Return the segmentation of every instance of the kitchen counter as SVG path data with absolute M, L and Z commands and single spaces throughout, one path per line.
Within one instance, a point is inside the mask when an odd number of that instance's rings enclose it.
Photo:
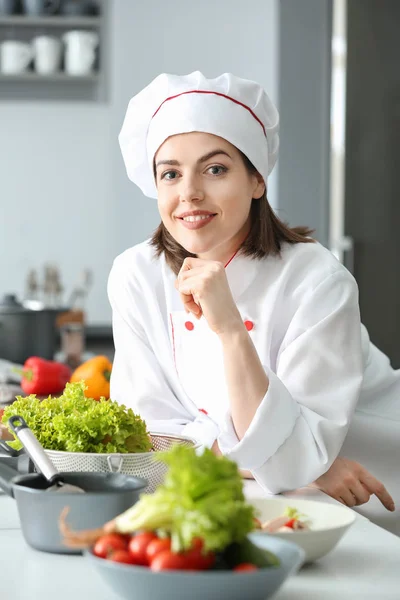
M 355 522 L 335 549 L 323 559 L 302 568 L 298 574 L 287 581 L 274 600 L 399 600 L 400 596 L 400 539 L 375 525 L 362 516 L 358 516 Z M 15 501 L 0 493 L 0 544 L 2 549 L 1 576 L 1 598 L 5 600 L 54 600 L 91 600 L 119 600 L 103 583 L 85 559 L 79 556 L 71 556 L 47 554 L 33 550 L 25 542 L 19 527 L 19 521 Z M 316 490 L 306 488 L 284 496 L 329 502 L 336 502 Z M 245 488 L 247 497 L 261 497 L 265 495 L 255 481 L 246 481 Z

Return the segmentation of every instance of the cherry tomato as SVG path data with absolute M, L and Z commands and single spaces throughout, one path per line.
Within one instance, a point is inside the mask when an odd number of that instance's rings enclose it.
M 136 564 L 134 557 L 132 556 L 128 550 L 118 550 L 111 552 L 111 553 L 108 557 L 109 560 L 120 563 L 129 564 Z
M 240 563 L 233 568 L 233 571 L 240 572 L 242 572 L 249 571 L 247 572 L 259 570 L 257 569 L 259 568 L 255 565 L 251 563 Z
M 171 550 L 171 538 L 158 538 L 160 539 L 155 539 L 150 542 L 147 547 L 146 551 L 146 555 L 148 564 L 151 564 L 155 556 L 159 553 L 166 550 Z
M 293 518 L 291 519 L 290 519 L 283 525 L 286 527 L 294 529 L 297 519 Z
M 148 545 L 151 543 L 158 540 L 157 535 L 151 532 L 142 532 L 131 538 L 129 542 L 128 549 L 131 555 L 134 559 L 136 564 L 145 566 L 150 564 L 146 553 Z
M 174 553 L 169 550 L 165 550 L 158 553 L 153 559 L 151 563 L 150 567 L 152 571 L 175 570 L 189 570 L 193 569 L 191 560 L 185 556 L 185 553 Z
M 205 553 L 203 550 L 204 544 L 202 539 L 198 538 L 194 538 L 192 541 L 192 548 L 184 553 L 187 558 L 191 561 L 192 568 L 196 570 L 203 570 L 208 569 L 212 567 L 215 561 L 215 555 L 213 552 L 209 552 Z
M 113 551 L 120 550 L 127 550 L 127 542 L 124 536 L 115 532 L 110 534 L 106 534 L 100 537 L 96 542 L 93 549 L 93 553 L 97 556 L 103 558 L 107 558 L 109 554 Z

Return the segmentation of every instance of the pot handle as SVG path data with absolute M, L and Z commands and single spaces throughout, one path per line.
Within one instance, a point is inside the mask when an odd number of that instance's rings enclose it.
M 14 497 L 12 480 L 17 476 L 21 474 L 18 471 L 14 469 L 0 460 L 0 487 L 9 497 Z
M 4 440 L 0 440 L 0 449 L 1 449 L 8 455 L 13 457 L 17 457 L 20 455 L 20 451 L 18 451 L 13 448 L 7 444 Z M 0 456 L 1 458 L 1 453 Z
M 8 420 L 9 426 L 24 446 L 26 452 L 32 460 L 41 474 L 51 483 L 54 483 L 59 480 L 59 473 L 47 455 L 32 431 L 21 416 L 15 415 Z

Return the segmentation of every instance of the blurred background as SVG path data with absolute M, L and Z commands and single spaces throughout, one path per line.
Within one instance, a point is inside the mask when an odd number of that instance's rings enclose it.
M 9 295 L 3 306 L 3 316 L 16 312 L 13 303 L 23 303 L 21 310 L 50 308 L 62 317 L 58 324 L 68 332 L 84 326 L 86 349 L 112 355 L 111 314 L 106 293 L 107 276 L 116 254 L 148 237 L 159 222 L 155 201 L 145 198 L 126 177 L 117 139 L 129 99 L 162 71 L 185 74 L 198 69 L 212 78 L 226 71 L 262 83 L 281 113 L 281 149 L 279 161 L 269 182 L 269 200 L 282 219 L 293 225 L 312 225 L 317 239 L 331 250 L 353 272 L 359 284 L 362 317 L 375 344 L 388 354 L 394 366 L 400 367 L 399 321 L 400 281 L 397 276 L 400 253 L 398 192 L 400 111 L 400 2 L 394 0 L 204 0 L 200 2 L 149 0 L 140 3 L 130 0 L 0 0 L 0 298 Z M 0 341 L 0 358 L 17 359 L 9 356 Z

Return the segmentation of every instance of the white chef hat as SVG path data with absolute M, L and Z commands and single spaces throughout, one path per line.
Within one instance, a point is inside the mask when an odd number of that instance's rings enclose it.
M 266 181 L 277 160 L 279 141 L 279 115 L 276 108 L 262 87 L 255 82 L 237 77 L 229 73 L 225 73 L 215 79 L 207 79 L 201 72 L 197 71 L 185 76 L 162 74 L 157 77 L 146 87 L 130 100 L 119 138 L 119 142 L 129 179 L 139 186 L 146 196 L 157 198 L 157 192 L 154 178 L 153 165 L 154 157 L 158 149 L 167 138 L 176 134 L 192 132 L 203 132 L 222 137 L 243 152 Z

